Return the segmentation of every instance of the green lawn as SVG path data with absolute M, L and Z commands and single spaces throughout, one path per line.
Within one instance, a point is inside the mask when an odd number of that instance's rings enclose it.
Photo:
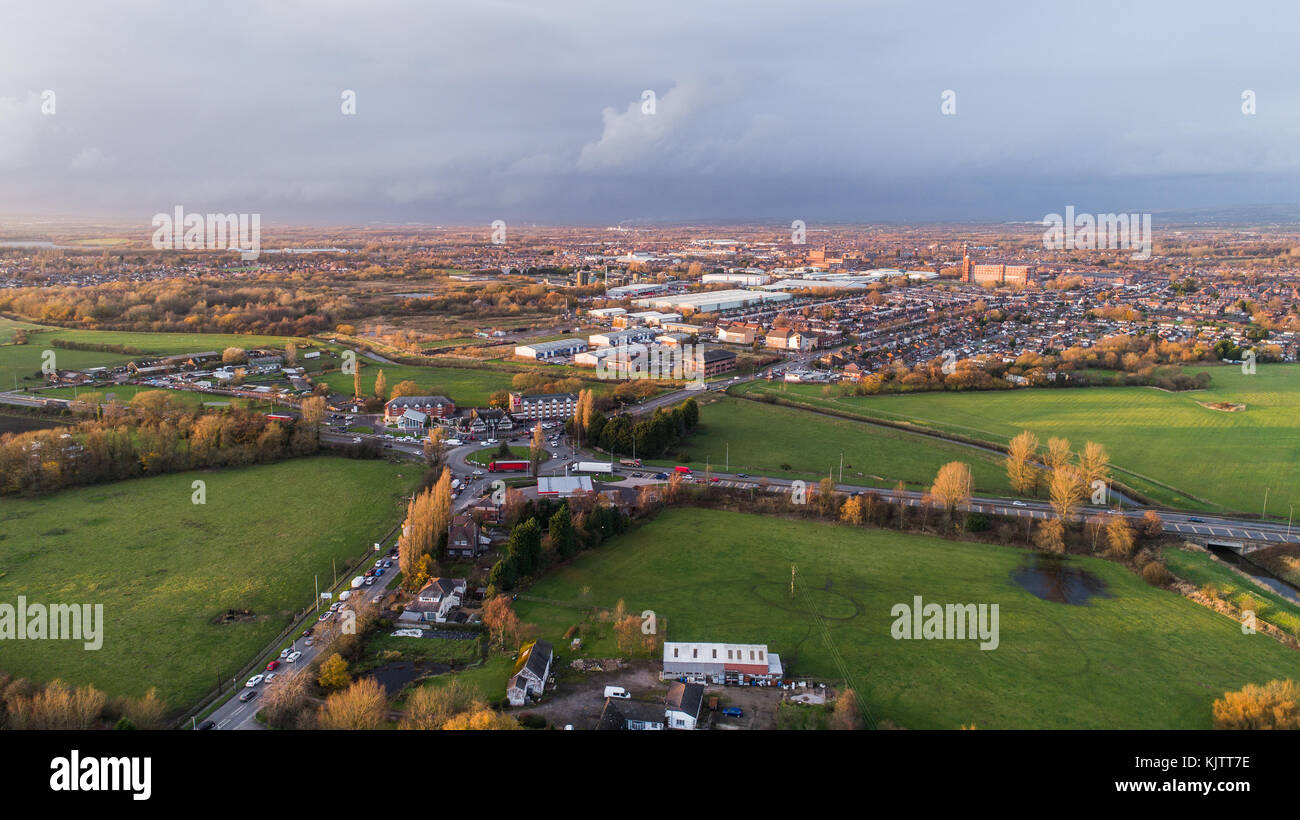
M 443 687 L 455 680 L 476 692 L 479 698 L 489 704 L 504 701 L 506 697 L 506 684 L 515 664 L 508 655 L 496 654 L 478 666 L 429 677 L 419 682 L 417 686 Z
M 471 463 L 485 466 L 497 458 L 498 445 L 493 445 L 475 451 L 466 456 L 466 461 Z M 528 460 L 530 453 L 529 447 L 509 446 L 510 460 Z
M 873 716 L 909 728 L 953 728 L 972 723 L 981 728 L 1210 728 L 1212 700 L 1247 683 L 1300 676 L 1300 654 L 1261 635 L 1243 636 L 1237 623 L 1167 591 L 1151 588 L 1123 566 L 1093 558 L 1068 559 L 1104 580 L 1112 597 L 1074 606 L 1040 600 L 1014 583 L 1010 575 L 1030 558 L 1026 551 L 869 529 L 678 507 L 664 512 L 657 520 L 550 573 L 529 592 L 543 598 L 612 607 L 621 597 L 629 611 L 655 610 L 669 640 L 767 643 L 794 677 L 842 678 L 805 599 L 790 593 L 792 563 Z M 918 595 L 929 603 L 999 604 L 1000 646 L 987 652 L 970 640 L 893 640 L 891 608 Z M 578 609 L 523 599 L 515 603 L 521 620 L 539 625 L 543 636 L 559 644 L 566 629 L 583 618 Z
M 362 365 L 361 376 L 363 389 L 368 392 L 372 390 L 379 370 L 383 370 L 389 391 L 402 381 L 411 380 L 420 388 L 420 395 L 443 395 L 451 398 L 458 407 L 486 407 L 492 393 L 510 389 L 512 374 L 489 370 L 380 364 L 358 356 L 358 363 Z M 336 392 L 352 395 L 354 376 L 335 370 L 315 377 L 316 381 L 324 381 Z
M 315 339 L 258 335 L 207 333 L 161 333 L 67 329 L 8 320 L 0 317 L 0 341 L 8 341 L 17 327 L 28 330 L 28 342 L 24 345 L 0 345 L 0 389 L 13 389 L 15 375 L 20 385 L 40 384 L 41 379 L 32 377 L 40 372 L 44 350 L 53 350 L 58 369 L 77 369 L 96 366 L 115 366 L 137 358 L 142 355 L 54 348 L 51 342 L 56 339 L 85 344 L 124 345 L 155 355 L 220 351 L 231 346 L 245 348 L 267 347 L 282 349 L 288 341 L 296 342 L 300 354 L 308 349 L 338 348 Z
M 30 602 L 103 603 L 106 625 L 103 649 L 85 652 L 80 643 L 64 641 L 16 641 L 0 649 L 0 670 L 37 680 L 60 678 L 78 684 L 92 683 L 110 694 L 139 694 L 154 685 L 172 708 L 184 707 L 249 660 L 289 623 L 291 612 L 313 602 L 316 575 L 324 589 L 332 580 L 332 559 L 342 565 L 399 520 L 403 498 L 418 482 L 419 470 L 385 462 L 321 457 L 222 471 L 196 471 L 65 491 L 37 499 L 1 499 L 0 509 L 0 601 L 13 604 L 21 594 Z M 229 609 L 251 609 L 254 619 L 233 625 L 215 625 L 212 619 Z M 191 504 L 191 481 L 206 481 L 206 505 Z
M 1213 382 L 1208 390 L 1173 393 L 1142 387 L 1028 390 L 960 393 L 941 392 L 891 396 L 827 398 L 818 387 L 790 385 L 788 390 L 764 383 L 745 386 L 746 392 L 776 392 L 807 404 L 872 418 L 904 422 L 1002 444 L 1024 429 L 1033 430 L 1044 443 L 1049 436 L 1066 436 L 1077 449 L 1090 439 L 1106 445 L 1120 480 L 1167 503 L 1196 508 L 1196 500 L 1156 486 L 1156 481 L 1228 509 L 1260 513 L 1267 488 L 1271 513 L 1285 515 L 1288 503 L 1300 503 L 1300 425 L 1296 422 L 1300 401 L 1300 365 L 1260 365 L 1256 374 L 1244 375 L 1235 367 L 1210 367 Z M 1199 402 L 1246 403 L 1245 412 L 1225 412 L 1204 407 Z
M 726 397 L 701 408 L 701 424 L 686 442 L 673 451 L 690 455 L 688 462 L 667 458 L 646 463 L 661 466 L 684 464 L 702 473 L 707 459 L 713 470 L 722 470 L 729 451 L 729 471 L 818 480 L 831 473 L 838 479 L 841 451 L 844 465 L 843 477 L 846 483 L 891 487 L 901 479 L 914 489 L 929 487 L 942 464 L 956 460 L 970 464 L 978 491 L 1011 495 L 1002 456 L 916 434 L 780 406 Z
M 132 398 L 139 393 L 163 389 L 146 385 L 123 384 L 119 385 L 110 384 L 97 386 L 62 387 L 41 390 L 39 395 L 71 399 L 91 393 L 100 393 L 101 402 L 106 402 L 110 394 L 118 401 L 128 405 Z M 188 406 L 197 407 L 205 403 L 215 403 L 226 406 L 271 408 L 275 405 L 268 401 L 259 401 L 243 398 L 181 390 L 167 390 L 168 394 Z

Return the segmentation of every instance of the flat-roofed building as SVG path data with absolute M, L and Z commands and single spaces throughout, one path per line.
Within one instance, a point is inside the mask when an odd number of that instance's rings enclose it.
M 769 652 L 766 644 L 742 644 L 699 642 L 664 642 L 663 677 L 720 683 L 746 683 L 750 681 L 777 680 L 784 674 L 779 655 Z
M 516 346 L 513 354 L 520 357 L 542 360 L 558 357 L 570 357 L 588 348 L 587 342 L 579 338 L 568 338 Z

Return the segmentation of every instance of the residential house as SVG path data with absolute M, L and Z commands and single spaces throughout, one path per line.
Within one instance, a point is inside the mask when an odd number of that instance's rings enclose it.
M 476 558 L 485 551 L 483 541 L 478 524 L 472 516 L 466 513 L 462 513 L 455 516 L 449 525 L 446 553 L 449 558 L 468 559 Z
M 436 578 L 428 582 L 416 595 L 416 600 L 407 605 L 398 622 L 408 623 L 447 622 L 449 614 L 453 608 L 458 607 L 465 596 L 467 585 L 466 579 Z
M 697 726 L 705 689 L 702 684 L 691 682 L 677 682 L 670 685 L 665 701 L 665 717 L 669 728 L 693 730 Z
M 641 731 L 665 729 L 665 710 L 658 704 L 647 702 L 607 697 L 597 725 L 597 730 L 622 730 Z
M 508 702 L 513 706 L 520 706 L 525 704 L 529 698 L 537 699 L 542 695 L 550 670 L 553 659 L 552 645 L 547 641 L 539 639 L 522 647 L 512 675 L 508 680 L 507 693 Z

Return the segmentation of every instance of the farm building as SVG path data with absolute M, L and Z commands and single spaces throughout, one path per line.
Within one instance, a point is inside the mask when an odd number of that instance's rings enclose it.
M 691 681 L 706 681 L 719 684 L 742 684 L 758 681 L 769 681 L 781 679 L 783 671 L 779 655 L 769 652 L 766 644 L 693 643 L 681 642 L 664 642 L 663 677 Z

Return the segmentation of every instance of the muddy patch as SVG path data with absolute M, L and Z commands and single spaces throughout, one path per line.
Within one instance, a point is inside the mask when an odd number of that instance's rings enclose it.
M 1247 405 L 1243 403 L 1223 402 L 1198 402 L 1199 405 L 1208 409 L 1223 412 L 1242 412 L 1246 410 Z
M 1026 564 L 1011 572 L 1011 580 L 1022 588 L 1043 600 L 1071 605 L 1086 606 L 1095 598 L 1110 598 L 1114 597 L 1108 590 L 1106 583 L 1097 576 L 1070 563 L 1068 559 L 1050 555 L 1036 554 L 1029 557 Z

